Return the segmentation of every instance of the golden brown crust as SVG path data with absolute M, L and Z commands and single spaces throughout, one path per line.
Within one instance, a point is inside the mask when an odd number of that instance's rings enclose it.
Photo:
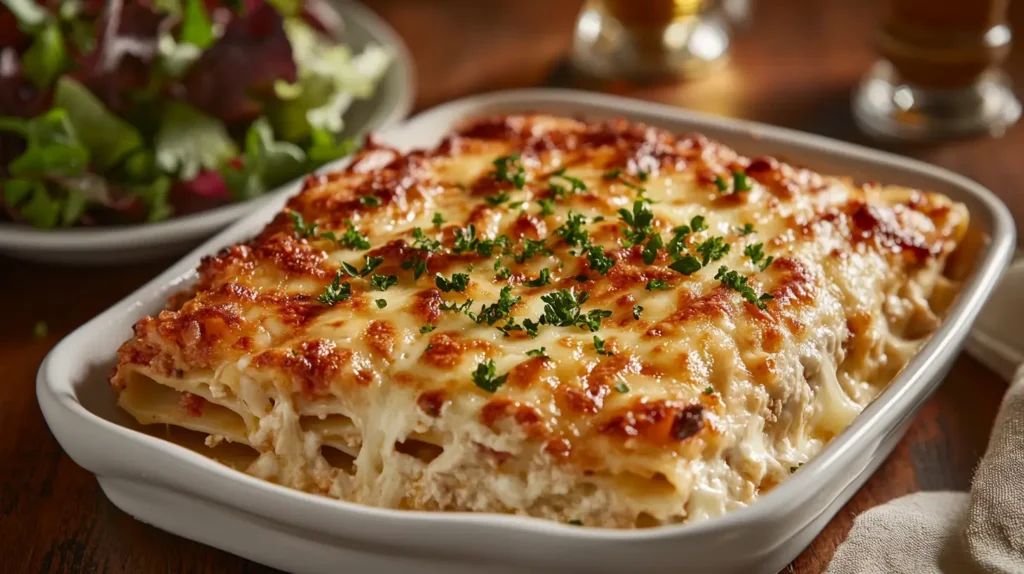
M 246 376 L 305 401 L 343 403 L 357 425 L 374 425 L 358 413 L 404 392 L 418 417 L 414 433 L 458 434 L 450 420 L 474 421 L 498 436 L 519 436 L 555 465 L 598 471 L 672 474 L 679 460 L 726 459 L 748 423 L 762 426 L 769 441 L 805 441 L 814 451 L 847 422 L 844 409 L 862 408 L 908 357 L 893 355 L 894 341 L 916 344 L 936 323 L 926 300 L 935 276 L 964 234 L 965 208 L 933 193 L 871 185 L 860 186 L 766 157 L 749 159 L 700 135 L 680 135 L 619 119 L 593 123 L 528 113 L 467 122 L 433 150 L 404 154 L 372 142 L 341 172 L 307 178 L 303 188 L 256 238 L 203 259 L 194 291 L 175 299 L 169 310 L 138 322 L 134 336 L 121 347 L 112 384 L 121 391 L 135 368 L 170 379 L 217 371 L 238 385 Z M 549 296 L 561 290 L 588 297 L 566 324 L 546 315 Z M 781 443 L 772 443 L 772 468 L 742 478 L 758 488 L 779 482 L 787 468 Z M 633 245 L 626 216 L 640 204 L 653 216 L 642 240 Z M 390 289 L 343 270 L 342 261 L 359 271 L 379 258 L 371 274 L 398 278 Z M 499 388 L 475 381 L 475 369 L 495 360 Z M 687 275 L 674 268 L 684 254 L 709 260 Z M 478 443 L 478 452 L 507 467 L 507 451 Z M 344 298 L 323 302 L 334 278 L 347 284 Z M 585 242 L 571 231 L 572 213 L 582 217 Z M 457 274 L 467 274 L 465 288 L 441 288 Z M 588 312 L 602 313 L 592 330 L 585 319 Z M 524 180 L 502 173 L 502 160 Z M 660 249 L 649 248 L 654 233 L 664 241 Z M 713 240 L 724 250 L 707 257 Z M 843 393 L 853 408 L 832 395 Z M 540 321 L 531 334 L 526 321 Z

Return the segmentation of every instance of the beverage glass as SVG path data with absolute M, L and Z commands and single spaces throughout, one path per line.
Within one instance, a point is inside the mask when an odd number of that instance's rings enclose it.
M 581 12 L 576 25 L 573 48 L 573 63 L 585 72 L 605 79 L 624 79 L 642 82 L 700 76 L 724 63 L 729 45 L 729 33 L 718 0 L 589 0 Z
M 869 134 L 885 139 L 928 141 L 984 133 L 999 136 L 1021 116 L 1021 104 L 1013 94 L 1008 77 L 999 67 L 1009 51 L 1012 35 L 1007 22 L 1008 0 L 888 0 L 885 15 L 876 43 L 881 58 L 865 77 L 855 95 L 853 106 L 858 125 Z

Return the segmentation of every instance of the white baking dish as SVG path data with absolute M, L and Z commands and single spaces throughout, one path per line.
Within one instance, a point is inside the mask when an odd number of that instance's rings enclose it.
M 144 522 L 278 568 L 304 572 L 434 571 L 450 573 L 487 571 L 688 572 L 778 572 L 804 548 L 880 464 L 900 438 L 917 408 L 939 385 L 963 343 L 971 325 L 1010 260 L 1014 244 L 1014 225 L 1006 208 L 990 192 L 966 178 L 920 162 L 819 137 L 747 122 L 706 116 L 666 106 L 598 94 L 552 90 L 524 90 L 472 97 L 437 107 L 381 134 L 382 141 L 403 148 L 433 145 L 458 120 L 483 114 L 535 110 L 591 117 L 623 116 L 680 132 L 699 131 L 749 154 L 774 154 L 823 171 L 924 188 L 943 193 L 969 206 L 973 227 L 991 237 L 949 318 L 888 389 L 818 456 L 781 485 L 749 507 L 706 522 L 632 531 L 601 530 L 507 515 L 411 512 L 372 508 L 286 489 L 237 472 L 175 444 L 130 429 L 130 417 L 116 409 L 114 395 L 106 383 L 117 346 L 129 336 L 134 321 L 161 308 L 168 295 L 195 277 L 193 271 L 201 256 L 255 234 L 283 204 L 267 205 L 209 241 L 124 300 L 69 335 L 47 357 L 38 374 L 38 399 L 50 428 L 73 460 L 97 475 L 101 487 L 116 505 Z

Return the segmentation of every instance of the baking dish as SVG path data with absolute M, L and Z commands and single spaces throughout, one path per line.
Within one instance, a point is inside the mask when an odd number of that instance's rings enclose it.
M 611 96 L 556 90 L 523 90 L 466 98 L 429 110 L 379 136 L 383 142 L 404 149 L 434 145 L 460 119 L 485 114 L 536 111 L 585 116 L 588 120 L 619 115 L 679 132 L 698 131 L 748 154 L 780 156 L 817 170 L 938 191 L 966 204 L 972 215 L 972 229 L 990 238 L 978 254 L 976 266 L 947 319 L 921 351 L 879 397 L 814 460 L 751 506 L 705 522 L 631 531 L 600 530 L 507 515 L 399 511 L 373 508 L 289 490 L 232 470 L 185 448 L 134 430 L 129 415 L 118 411 L 106 382 L 117 346 L 130 335 L 131 325 L 141 316 L 159 311 L 167 297 L 195 277 L 193 270 L 201 256 L 255 234 L 281 207 L 283 200 L 267 205 L 201 246 L 151 282 L 68 336 L 51 352 L 40 369 L 36 389 L 45 418 L 63 447 L 75 461 L 96 474 L 105 493 L 118 506 L 139 519 L 175 533 L 278 568 L 299 572 L 360 571 L 514 572 L 523 570 L 613 572 L 638 570 L 704 572 L 778 572 L 802 550 L 881 463 L 904 433 L 917 407 L 934 391 L 957 355 L 976 316 L 1011 259 L 1015 229 L 1008 211 L 990 192 L 963 177 L 920 162 L 810 135 L 742 121 L 710 117 L 665 106 Z

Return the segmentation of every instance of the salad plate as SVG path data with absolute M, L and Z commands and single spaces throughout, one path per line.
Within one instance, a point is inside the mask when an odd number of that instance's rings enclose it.
M 295 191 L 298 180 L 282 185 L 269 185 L 270 191 L 253 195 L 251 199 L 233 202 L 152 222 L 142 223 L 64 227 L 40 229 L 21 221 L 0 220 L 0 254 L 33 261 L 75 265 L 105 265 L 136 262 L 180 254 L 235 221 L 266 204 Z M 370 9 L 353 0 L 327 0 L 320 3 L 320 19 L 340 31 L 335 35 L 354 55 L 375 47 L 387 54 L 388 63 L 368 98 L 352 98 L 343 113 L 339 141 L 348 138 L 358 141 L 369 132 L 383 129 L 404 119 L 412 108 L 414 95 L 414 71 L 412 58 L 403 41 L 390 26 Z M 330 169 L 330 162 L 317 170 Z

